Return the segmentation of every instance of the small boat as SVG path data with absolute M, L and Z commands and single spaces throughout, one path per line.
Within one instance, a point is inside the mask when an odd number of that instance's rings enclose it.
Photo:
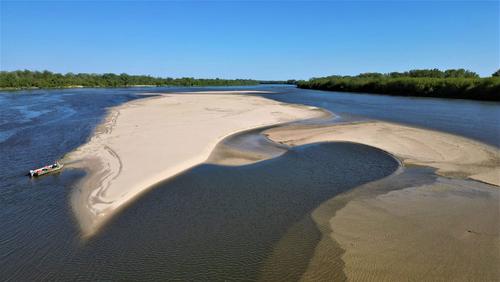
M 29 173 L 31 177 L 36 177 L 50 173 L 58 171 L 62 169 L 64 165 L 59 163 L 60 162 L 53 163 L 55 164 L 44 166 L 44 167 L 33 170 L 30 170 L 30 173 Z

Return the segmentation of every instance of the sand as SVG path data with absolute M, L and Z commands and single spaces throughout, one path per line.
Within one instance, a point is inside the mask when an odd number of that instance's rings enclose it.
M 329 200 L 314 211 L 312 217 L 325 234 L 316 249 L 302 280 L 307 281 L 327 280 L 338 275 L 338 271 L 332 273 L 330 267 L 338 261 L 334 260 L 338 253 L 331 252 L 328 247 L 337 244 L 343 251 L 340 260 L 343 266 L 342 272 L 349 281 L 496 281 L 500 276 L 498 266 L 500 262 L 500 190 L 475 181 L 438 178 L 435 182 L 421 185 L 416 185 L 380 194 L 366 195 L 376 188 L 372 185 L 367 185 L 352 195 L 347 195 Z M 360 195 L 364 189 L 365 195 Z
M 361 143 L 382 149 L 398 158 L 406 169 L 401 169 L 392 176 L 363 186 L 329 200 L 313 211 L 311 215 L 323 235 L 304 275 L 302 281 L 334 281 L 340 278 L 355 281 L 493 281 L 499 280 L 500 248 L 500 162 L 498 149 L 469 139 L 445 133 L 384 122 L 375 121 L 312 127 L 296 125 L 273 128 L 264 132 L 270 139 L 290 146 L 327 141 L 343 141 Z M 409 171 L 427 170 L 422 175 L 408 176 Z M 432 170 L 419 167 L 435 168 L 435 175 Z
M 249 96 L 250 92 L 215 92 L 171 94 L 133 101 L 111 109 L 106 119 L 87 143 L 68 155 L 64 160 L 69 166 L 85 168 L 88 172 L 73 194 L 72 205 L 84 236 L 91 235 L 118 211 L 157 183 L 204 162 L 232 165 L 248 164 L 275 157 L 285 152 L 287 147 L 326 141 L 343 141 L 361 143 L 384 150 L 399 159 L 404 168 L 386 179 L 371 183 L 329 200 L 312 212 L 311 216 L 323 235 L 302 279 L 308 281 L 348 279 L 353 280 L 495 280 L 499 274 L 496 266 L 500 261 L 499 244 L 500 159 L 498 149 L 469 139 L 441 132 L 378 121 L 328 125 L 292 124 L 267 129 L 263 132 L 269 140 L 262 137 L 258 131 L 241 139 L 229 138 L 231 143 L 220 142 L 227 137 L 243 131 L 305 119 L 327 117 L 328 113 L 317 108 L 286 104 L 259 97 Z M 432 171 L 425 177 L 409 178 L 399 187 L 388 188 L 413 169 L 418 171 L 420 166 L 433 168 L 440 177 L 436 178 Z M 268 140 L 276 142 L 282 146 L 277 146 Z
M 118 210 L 155 184 L 199 164 L 204 162 L 218 142 L 227 136 L 243 130 L 298 120 L 324 116 L 325 112 L 313 107 L 286 104 L 259 97 L 247 95 L 243 92 L 224 92 L 171 94 L 132 101 L 111 109 L 105 121 L 96 131 L 94 135 L 88 142 L 66 156 L 63 161 L 73 167 L 85 168 L 89 172 L 72 195 L 72 205 L 84 236 L 92 235 L 97 229 Z
M 500 187 L 500 157 L 498 149 L 473 140 L 450 134 L 385 122 L 374 121 L 324 126 L 311 127 L 303 126 L 287 126 L 268 130 L 264 133 L 273 141 L 292 146 L 317 142 L 334 141 L 342 141 L 360 143 L 379 148 L 393 154 L 407 165 L 418 165 L 436 168 L 439 175 L 461 178 L 469 178 L 495 185 Z

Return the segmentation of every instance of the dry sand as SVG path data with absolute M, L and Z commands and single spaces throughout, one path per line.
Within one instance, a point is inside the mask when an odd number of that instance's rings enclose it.
M 324 116 L 325 112 L 316 108 L 281 103 L 260 97 L 245 95 L 241 92 L 222 92 L 198 94 L 171 94 L 133 101 L 112 109 L 103 125 L 99 127 L 93 137 L 88 142 L 66 156 L 64 161 L 75 167 L 84 168 L 89 172 L 72 196 L 72 205 L 84 235 L 90 235 L 117 210 L 151 186 L 205 161 L 218 142 L 227 136 L 244 130 L 302 119 Z
M 437 173 L 444 176 L 475 179 L 487 183 L 500 186 L 500 157 L 498 149 L 466 138 L 445 133 L 384 122 L 376 121 L 313 127 L 301 126 L 288 126 L 270 129 L 264 133 L 273 141 L 292 146 L 317 142 L 334 141 L 342 141 L 360 143 L 379 148 L 392 154 L 402 160 L 404 164 L 411 164 L 432 167 L 437 169 Z
M 322 232 L 323 237 L 302 280 L 321 280 L 345 277 L 351 280 L 493 280 L 498 277 L 499 247 L 499 211 L 500 190 L 489 185 L 465 179 L 473 179 L 500 186 L 500 161 L 498 149 L 459 136 L 384 122 L 361 122 L 325 126 L 293 125 L 273 128 L 265 131 L 266 136 L 273 141 L 289 146 L 328 141 L 343 141 L 360 143 L 376 147 L 393 154 L 405 165 L 416 165 L 436 168 L 437 174 L 461 180 L 443 178 L 433 183 L 406 185 L 406 189 L 362 197 L 356 194 L 362 187 L 354 190 L 347 196 L 338 196 L 325 203 L 313 212 L 312 217 Z M 90 235 L 115 212 L 153 185 L 207 160 L 218 143 L 226 137 L 237 132 L 302 119 L 324 117 L 326 113 L 316 108 L 285 104 L 263 98 L 245 95 L 246 92 L 173 94 L 134 101 L 112 109 L 106 120 L 89 142 L 67 156 L 66 160 L 74 166 L 86 168 L 89 172 L 73 195 L 73 206 L 84 235 Z M 208 161 L 250 163 L 281 154 L 286 149 L 260 148 L 261 155 L 222 144 L 220 151 Z M 255 135 L 254 143 L 262 147 L 262 141 Z M 345 251 L 338 254 L 338 247 Z

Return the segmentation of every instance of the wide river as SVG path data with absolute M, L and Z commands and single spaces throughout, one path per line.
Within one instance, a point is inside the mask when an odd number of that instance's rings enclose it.
M 129 280 L 154 279 L 203 280 L 257 280 L 274 267 L 268 265 L 277 244 L 285 237 L 290 238 L 289 253 L 280 259 L 283 269 L 274 276 L 288 281 L 300 278 L 321 236 L 310 216 L 311 211 L 327 200 L 342 192 L 389 175 L 397 169 L 398 163 L 384 152 L 362 145 L 339 143 L 320 144 L 297 147 L 276 158 L 248 166 L 231 167 L 203 164 L 157 186 L 114 218 L 100 233 L 88 240 L 82 240 L 70 206 L 69 196 L 76 182 L 85 174 L 81 171 L 71 170 L 38 179 L 31 179 L 25 175 L 29 169 L 52 162 L 86 141 L 109 107 L 142 97 L 140 93 L 243 89 L 269 90 L 277 93 L 262 96 L 285 102 L 319 106 L 340 115 L 339 120 L 355 120 L 378 119 L 449 132 L 500 147 L 500 104 L 489 102 L 397 97 L 302 90 L 290 86 L 268 85 L 236 88 L 147 88 L 43 90 L 0 92 L 0 159 L 4 162 L 0 175 L 0 278 L 10 280 Z

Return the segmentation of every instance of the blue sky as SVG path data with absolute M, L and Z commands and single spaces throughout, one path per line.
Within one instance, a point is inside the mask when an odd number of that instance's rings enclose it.
M 314 2 L 310 1 L 278 2 L 253 1 L 199 2 L 146 1 L 64 2 L 25 2 L 1 0 L 1 39 L 0 64 L 1 70 L 25 69 L 64 72 L 108 72 L 177 77 L 186 76 L 212 78 L 299 79 L 336 74 L 345 75 L 376 71 L 380 72 L 401 71 L 417 68 L 466 68 L 488 76 L 499 67 L 499 1 L 460 1 L 334 1 Z

